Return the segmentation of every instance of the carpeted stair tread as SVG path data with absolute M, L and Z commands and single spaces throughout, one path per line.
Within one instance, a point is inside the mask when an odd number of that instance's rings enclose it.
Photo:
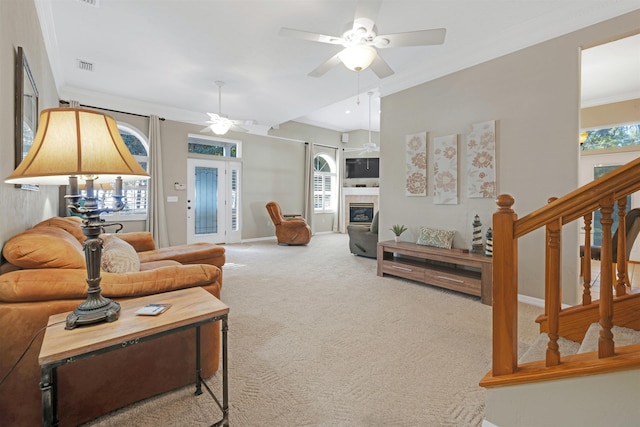
M 549 340 L 547 333 L 541 333 L 536 339 L 529 348 L 520 358 L 518 362 L 519 364 L 531 362 L 539 360 L 544 360 L 546 357 L 546 352 Z M 560 354 L 564 356 L 576 354 L 580 347 L 580 343 L 572 341 L 562 337 L 561 336 L 558 340 Z
M 616 326 L 612 326 L 613 339 L 616 347 L 631 345 L 640 343 L 640 331 L 624 327 Z M 601 328 L 598 322 L 591 324 L 579 349 L 578 354 L 596 351 L 598 350 L 598 343 L 600 330 Z

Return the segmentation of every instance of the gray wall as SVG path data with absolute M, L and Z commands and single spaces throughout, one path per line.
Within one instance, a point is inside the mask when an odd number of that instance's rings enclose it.
M 0 6 L 0 179 L 0 245 L 3 245 L 8 238 L 40 221 L 57 214 L 58 204 L 58 189 L 54 187 L 41 187 L 40 191 L 35 192 L 18 189 L 12 185 L 4 184 L 4 180 L 14 169 L 14 70 L 15 58 L 18 46 L 23 47 L 39 93 L 40 110 L 58 106 L 58 96 L 45 50 L 33 1 L 15 0 L 1 0 Z
M 385 230 L 395 223 L 405 223 L 411 228 L 402 238 L 410 241 L 417 237 L 417 229 L 420 224 L 458 230 L 454 243 L 456 247 L 470 247 L 472 217 L 478 213 L 486 231 L 496 207 L 494 200 L 465 198 L 465 182 L 462 172 L 466 126 L 477 122 L 496 119 L 497 140 L 496 149 L 498 194 L 507 193 L 515 197 L 514 209 L 520 217 L 546 204 L 549 197 L 564 195 L 578 186 L 578 162 L 580 49 L 640 30 L 640 10 L 499 58 L 383 98 L 381 122 L 381 181 L 380 230 Z M 459 204 L 454 206 L 433 205 L 433 197 L 404 197 L 404 135 L 421 131 L 429 131 L 429 145 L 434 136 L 459 134 L 460 163 Z M 538 298 L 544 298 L 544 231 L 538 231 L 519 240 L 519 293 Z M 567 304 L 577 301 L 578 287 L 577 226 L 563 229 L 563 299 Z M 432 184 L 432 158 L 429 167 L 429 189 Z

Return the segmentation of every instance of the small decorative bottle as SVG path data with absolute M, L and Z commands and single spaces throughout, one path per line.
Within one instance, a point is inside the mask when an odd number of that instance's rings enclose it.
M 490 257 L 492 257 L 493 253 L 493 246 L 492 233 L 492 229 L 491 227 L 487 230 L 486 239 L 486 243 L 485 256 Z
M 472 226 L 473 226 L 472 245 L 471 252 L 476 253 L 482 253 L 482 224 L 478 215 L 476 213 Z

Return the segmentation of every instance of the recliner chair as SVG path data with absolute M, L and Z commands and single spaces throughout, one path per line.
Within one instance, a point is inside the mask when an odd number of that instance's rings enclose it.
M 347 230 L 349 237 L 349 247 L 352 254 L 372 258 L 377 258 L 378 228 L 378 212 L 376 212 L 372 221 L 371 226 L 357 225 L 348 225 Z
M 266 208 L 275 226 L 276 235 L 278 244 L 285 245 L 305 245 L 309 243 L 311 238 L 311 230 L 306 221 L 301 215 L 283 215 L 280 206 L 276 201 L 271 201 L 266 204 Z

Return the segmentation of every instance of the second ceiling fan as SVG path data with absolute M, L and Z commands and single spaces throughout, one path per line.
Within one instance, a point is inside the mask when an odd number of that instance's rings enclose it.
M 218 135 L 224 135 L 230 130 L 237 132 L 247 132 L 248 130 L 239 125 L 250 125 L 254 123 L 253 120 L 234 120 L 230 119 L 225 115 L 223 115 L 221 111 L 222 99 L 221 89 L 226 83 L 222 81 L 216 81 L 215 83 L 218 87 L 218 94 L 219 106 L 218 113 L 207 113 L 210 119 L 205 122 L 209 125 L 200 132 L 211 131 Z
M 415 31 L 383 35 L 378 35 L 375 22 L 383 0 L 360 0 L 357 5 L 353 23 L 348 26 L 346 31 L 340 36 L 332 36 L 288 28 L 281 28 L 279 35 L 294 38 L 337 45 L 341 45 L 345 48 L 310 72 L 309 76 L 320 77 L 341 62 L 348 68 L 355 71 L 360 71 L 370 67 L 375 74 L 381 79 L 394 74 L 393 70 L 379 55 L 376 48 L 381 49 L 399 47 L 436 45 L 444 43 L 446 29 L 442 28 Z

